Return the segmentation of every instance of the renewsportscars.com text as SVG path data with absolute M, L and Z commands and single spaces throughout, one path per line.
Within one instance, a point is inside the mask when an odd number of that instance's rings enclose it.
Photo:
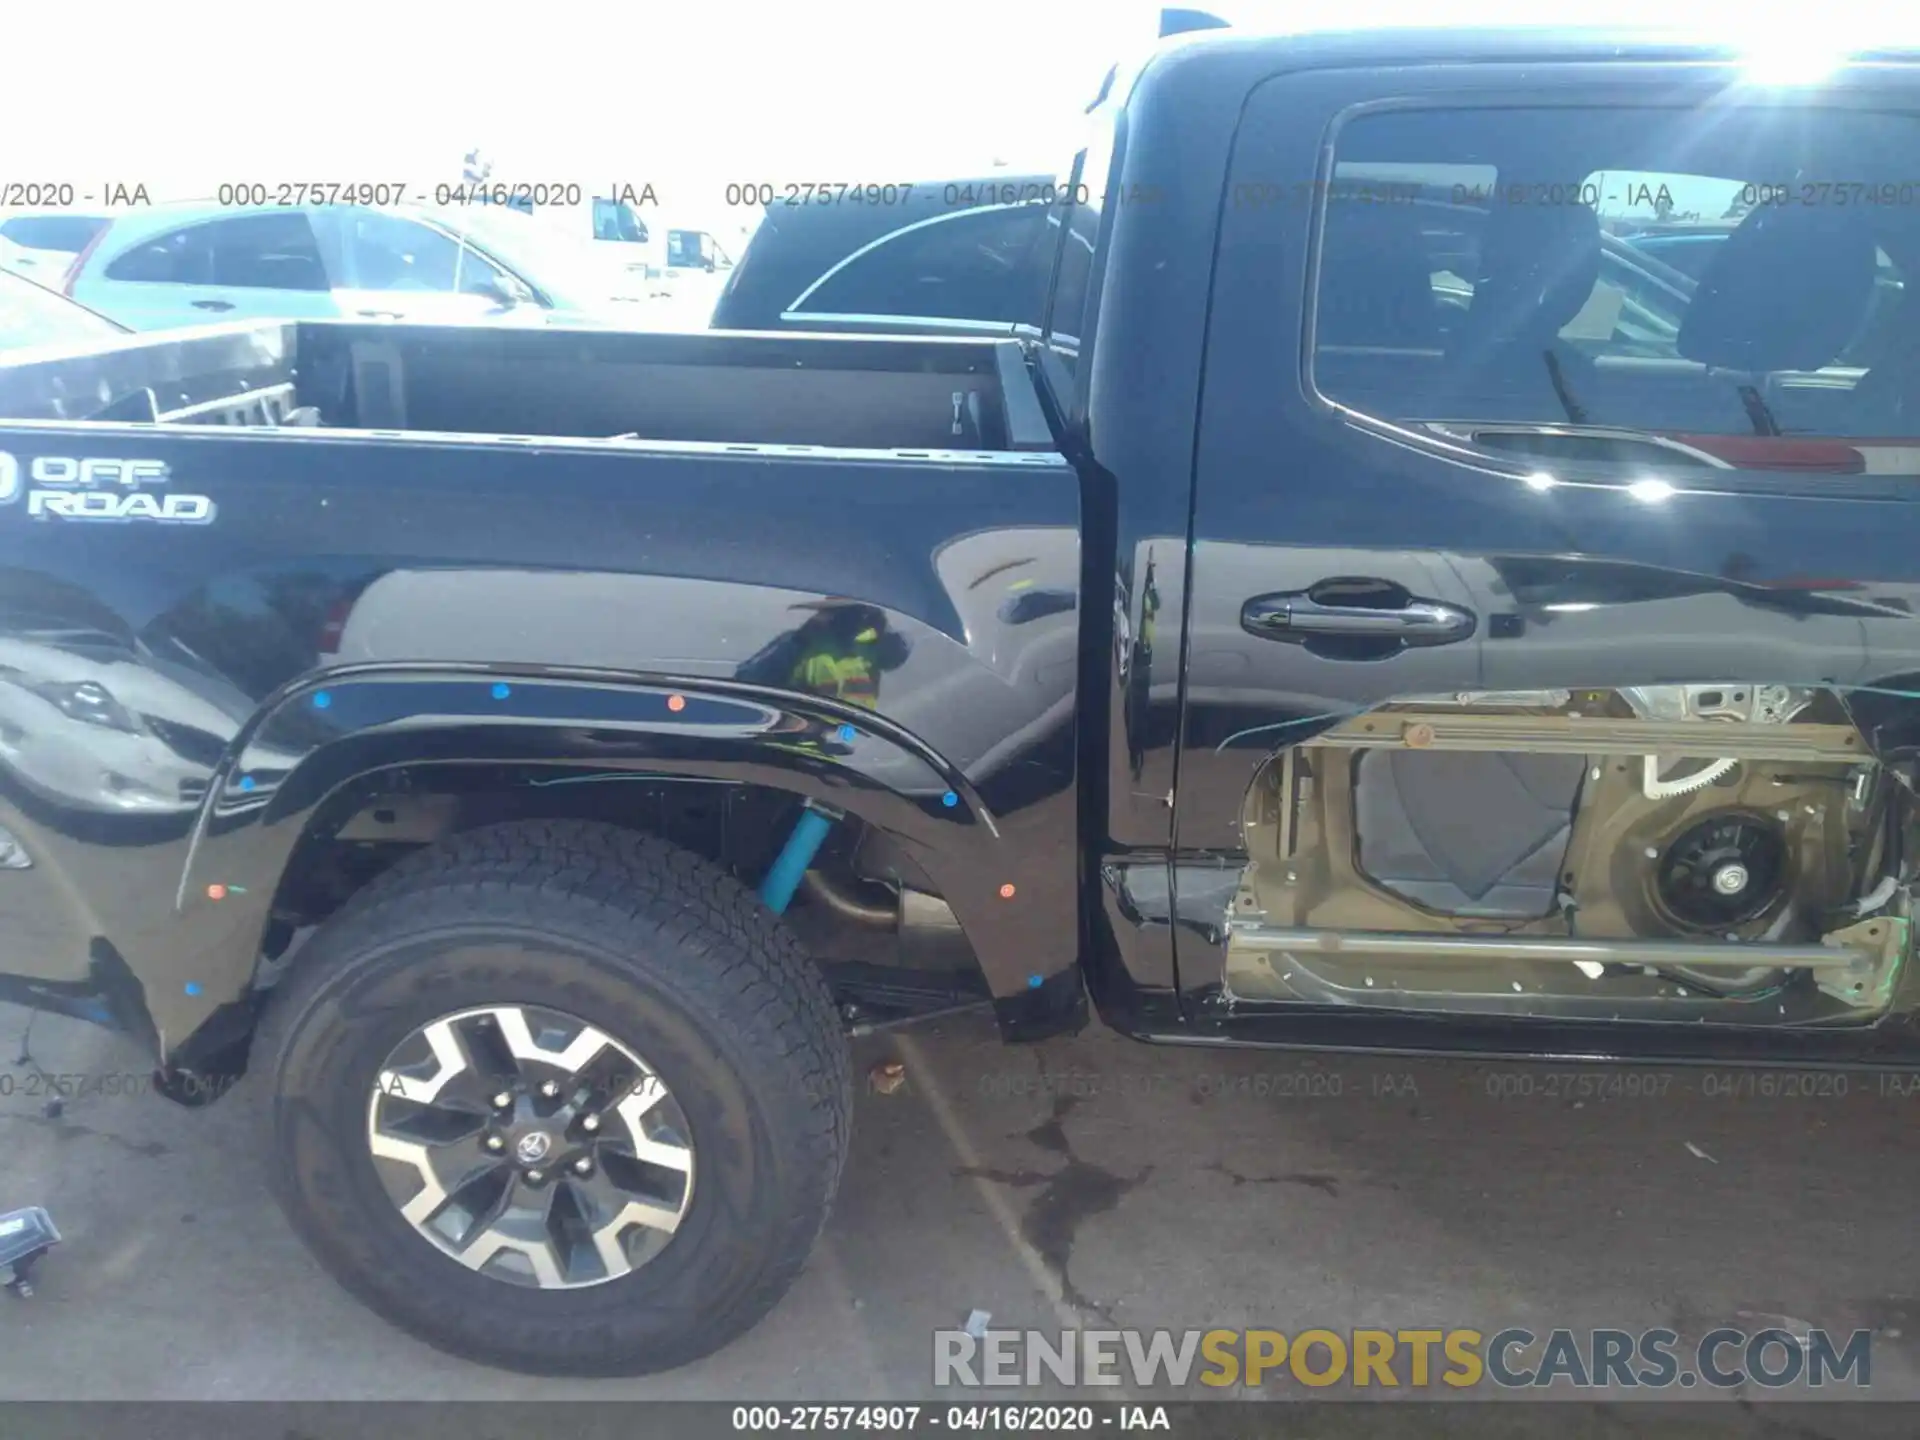
M 1629 1388 L 1846 1387 L 1864 1390 L 1871 1385 L 1871 1331 L 1856 1330 L 1841 1338 L 1823 1331 L 1715 1329 L 1690 1342 L 1671 1329 L 1555 1329 L 1542 1334 L 1515 1327 L 1488 1333 L 1471 1329 L 1307 1329 L 1290 1334 L 1269 1329 L 990 1331 L 979 1337 L 958 1329 L 934 1332 L 933 1379 L 935 1386 L 1008 1387 L 1041 1385 L 1163 1387 L 1235 1387 L 1469 1388 L 1489 1384 L 1502 1388 Z

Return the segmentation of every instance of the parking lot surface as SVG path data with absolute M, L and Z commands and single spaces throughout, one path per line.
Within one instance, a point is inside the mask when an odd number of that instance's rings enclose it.
M 250 1138 L 251 1086 L 196 1112 L 151 1096 L 104 1094 L 103 1076 L 142 1089 L 141 1058 L 113 1035 L 0 1007 L 0 1205 L 46 1204 L 65 1233 L 29 1300 L 0 1303 L 0 1398 L 209 1399 L 934 1398 L 931 1333 L 985 1310 L 994 1328 L 1442 1328 L 1669 1327 L 1690 1338 L 1715 1327 L 1873 1330 L 1872 1395 L 1920 1399 L 1920 1292 L 1912 1216 L 1920 1156 L 1911 1142 L 1920 1098 L 1904 1081 L 1855 1075 L 1812 1095 L 1756 1072 L 1644 1071 L 1148 1048 L 1099 1030 L 1037 1047 L 1003 1048 L 986 1020 L 968 1018 L 858 1042 L 859 1099 L 854 1150 L 834 1219 L 799 1284 L 761 1327 L 707 1361 L 661 1377 L 597 1382 L 537 1380 L 478 1368 L 417 1343 L 362 1311 L 311 1262 L 266 1195 Z M 1713 1411 L 1734 1433 L 1767 1433 L 1765 1391 L 1745 1388 Z M 49 1106 L 50 1081 L 93 1076 L 90 1093 Z M 898 1060 L 906 1079 L 887 1094 L 873 1067 Z M 1281 1399 L 1309 1393 L 1286 1380 L 1263 1389 Z M 1605 1080 L 1635 1074 L 1638 1094 Z

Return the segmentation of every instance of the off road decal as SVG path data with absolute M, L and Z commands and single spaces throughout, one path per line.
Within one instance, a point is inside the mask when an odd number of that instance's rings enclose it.
M 153 493 L 171 481 L 169 466 L 155 460 L 96 457 L 39 456 L 23 464 L 13 456 L 0 451 L 0 505 L 17 501 L 24 493 L 28 515 L 31 519 L 129 523 L 143 521 L 160 523 L 201 525 L 213 522 L 217 509 L 210 497 L 177 492 Z

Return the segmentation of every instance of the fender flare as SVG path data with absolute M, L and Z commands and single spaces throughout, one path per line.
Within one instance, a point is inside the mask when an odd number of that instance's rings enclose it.
M 609 775 L 687 776 L 767 786 L 830 804 L 891 835 L 915 855 L 955 913 L 997 1001 L 1024 1000 L 1044 988 L 1053 1002 L 1079 957 L 1076 895 L 1018 885 L 1048 860 L 1002 830 L 967 778 L 917 738 L 883 716 L 823 698 L 704 678 L 552 671 L 531 674 L 498 667 L 373 665 L 311 677 L 274 694 L 247 726 L 212 779 L 193 835 L 177 898 L 182 957 L 194 957 L 180 990 L 148 996 L 162 1035 L 189 1036 L 221 1009 L 248 1002 L 278 882 L 321 808 L 351 785 L 398 766 L 496 764 L 604 767 Z

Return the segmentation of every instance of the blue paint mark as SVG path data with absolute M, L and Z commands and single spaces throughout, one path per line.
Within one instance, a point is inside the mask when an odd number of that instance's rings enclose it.
M 1043 983 L 1043 977 L 1037 974 L 1029 975 L 1028 983 L 1029 989 L 1037 989 L 1042 987 Z
M 328 709 L 333 701 L 330 693 L 326 691 L 315 692 L 312 698 L 312 703 L 315 709 Z
M 850 743 L 856 738 L 857 734 L 855 727 L 850 724 L 843 724 L 838 731 L 838 737 L 841 741 Z
M 184 989 L 187 996 L 198 996 L 201 992 L 201 986 L 196 982 L 189 981 L 185 983 Z
M 950 790 L 944 793 L 941 803 L 947 808 L 954 808 L 958 803 L 958 798 L 956 793 Z
M 242 776 L 239 782 L 239 789 L 244 792 L 250 792 L 256 788 L 256 782 L 253 776 Z
M 511 687 L 502 681 L 493 685 L 491 689 L 492 698 L 496 700 L 505 700 L 511 695 Z

